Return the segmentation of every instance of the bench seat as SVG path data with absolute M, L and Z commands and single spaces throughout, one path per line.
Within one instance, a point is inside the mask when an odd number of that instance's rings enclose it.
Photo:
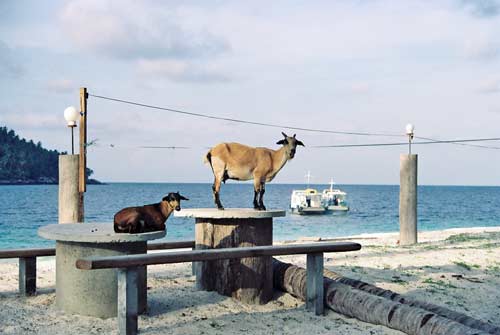
M 82 270 L 92 270 L 118 268 L 118 326 L 120 334 L 133 335 L 138 333 L 138 288 L 137 283 L 138 271 L 141 266 L 227 259 L 238 259 L 250 257 L 307 254 L 307 287 L 306 308 L 318 315 L 324 314 L 323 257 L 323 252 L 340 252 L 355 251 L 361 249 L 361 244 L 350 242 L 324 242 L 320 243 L 272 246 L 245 247 L 239 248 L 209 249 L 196 250 L 120 256 L 94 257 L 77 260 L 76 267 Z

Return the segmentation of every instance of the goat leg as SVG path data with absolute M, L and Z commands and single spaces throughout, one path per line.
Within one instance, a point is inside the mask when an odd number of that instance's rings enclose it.
M 220 200 L 219 192 L 218 192 L 216 193 L 215 194 L 215 201 L 218 209 L 220 210 L 224 210 L 224 208 Z
M 217 180 L 212 187 L 213 191 L 214 200 L 216 205 L 219 210 L 224 210 L 224 208 L 220 200 L 220 180 L 217 184 Z M 218 188 L 217 186 L 218 184 Z
M 266 208 L 263 202 L 263 197 L 265 192 L 265 188 L 264 183 L 261 183 L 260 187 L 259 202 L 259 210 L 266 210 Z
M 254 196 L 253 203 L 254 209 L 258 210 L 259 208 L 260 207 L 257 199 L 259 192 L 258 190 L 254 190 Z

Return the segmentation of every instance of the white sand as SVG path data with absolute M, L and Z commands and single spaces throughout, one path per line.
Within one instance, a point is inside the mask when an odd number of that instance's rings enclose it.
M 325 267 L 349 277 L 360 279 L 378 286 L 451 308 L 483 320 L 500 324 L 500 227 L 486 228 L 457 229 L 433 232 L 424 232 L 419 235 L 420 245 L 410 247 L 397 247 L 398 234 L 379 234 L 358 236 L 352 239 L 363 244 L 363 249 L 357 252 L 325 255 Z M 305 311 L 303 303 L 288 294 L 276 293 L 274 301 L 262 306 L 250 306 L 212 292 L 195 291 L 190 263 L 149 267 L 148 290 L 149 312 L 139 318 L 139 329 L 141 334 L 252 334 L 403 334 L 382 326 L 377 326 L 344 317 L 330 310 L 321 318 Z M 16 262 L 0 262 L 0 334 L 117 334 L 117 318 L 103 319 L 73 315 L 66 315 L 55 308 L 55 269 L 54 259 L 50 257 L 38 261 L 38 295 L 28 298 L 20 297 L 17 291 L 18 268 Z M 279 257 L 284 261 L 305 266 L 305 256 Z M 445 240 L 448 236 L 471 232 L 472 238 Z M 451 275 L 461 274 L 466 279 L 457 279 Z

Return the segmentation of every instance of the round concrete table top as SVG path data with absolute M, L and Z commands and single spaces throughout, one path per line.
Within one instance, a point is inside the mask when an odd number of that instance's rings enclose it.
M 236 219 L 259 218 L 263 218 L 282 217 L 286 216 L 286 210 L 267 210 L 261 211 L 249 208 L 227 208 L 223 210 L 219 210 L 215 208 L 189 208 L 187 209 L 181 209 L 180 211 L 174 212 L 174 217 L 184 217 L 203 218 L 226 219 Z
M 38 235 L 44 238 L 53 240 L 77 242 L 100 243 L 112 243 L 135 242 L 139 242 L 161 238 L 166 235 L 166 231 L 159 231 L 136 234 L 120 233 L 115 233 L 113 227 L 113 223 L 78 223 L 76 224 L 52 224 L 41 227 L 38 230 Z

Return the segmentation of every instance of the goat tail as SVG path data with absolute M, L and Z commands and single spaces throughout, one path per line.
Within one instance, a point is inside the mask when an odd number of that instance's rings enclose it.
M 211 154 L 212 149 L 210 149 L 204 157 L 204 163 L 207 164 L 207 163 L 211 165 L 210 166 L 212 170 L 213 173 L 215 174 L 215 173 L 212 163 L 212 152 Z
M 204 157 L 203 160 L 205 164 L 209 164 L 212 165 L 211 159 L 212 155 L 211 152 L 211 148 Z

